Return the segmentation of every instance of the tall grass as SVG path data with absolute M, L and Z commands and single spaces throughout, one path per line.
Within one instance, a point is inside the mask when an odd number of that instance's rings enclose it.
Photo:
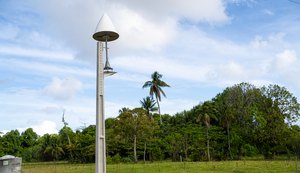
M 107 165 L 107 173 L 296 173 L 296 162 L 291 160 L 292 161 L 232 161 L 210 162 L 180 162 L 182 163 L 174 162 L 161 162 L 133 164 L 119 164 Z M 95 173 L 95 164 L 78 164 L 56 163 L 39 163 L 35 164 L 22 164 L 22 173 Z

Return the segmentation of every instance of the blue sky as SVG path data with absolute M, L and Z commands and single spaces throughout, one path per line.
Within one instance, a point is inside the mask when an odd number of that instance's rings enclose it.
M 126 107 L 132 108 L 141 106 L 139 101 L 148 95 L 148 90 L 142 90 L 142 84 L 149 79 L 154 70 L 163 74 L 163 79 L 172 87 L 164 89 L 168 97 L 163 99 L 161 105 L 162 113 L 172 114 L 189 109 L 203 101 L 210 99 L 227 87 L 242 82 L 248 82 L 259 86 L 271 84 L 277 84 L 287 87 L 296 97 L 300 96 L 300 82 L 299 78 L 300 68 L 299 50 L 300 44 L 300 5 L 286 0 L 189 0 L 185 1 L 177 0 L 154 1 L 114 0 L 107 1 L 99 0 L 63 0 L 40 1 L 36 0 L 10 1 L 0 0 L 0 131 L 4 132 L 14 129 L 22 130 L 31 127 L 41 135 L 45 133 L 55 133 L 64 125 L 61 121 L 63 110 L 66 110 L 65 119 L 74 130 L 95 123 L 95 78 L 96 42 L 91 38 L 99 20 L 105 12 L 109 15 L 120 35 L 119 39 L 109 44 L 110 64 L 118 73 L 111 77 L 105 79 L 105 105 L 106 117 L 117 117 L 119 108 Z

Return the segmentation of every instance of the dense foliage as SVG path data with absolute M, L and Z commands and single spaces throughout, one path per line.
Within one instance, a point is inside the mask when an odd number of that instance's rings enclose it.
M 122 108 L 119 115 L 115 118 L 106 118 L 106 134 L 107 162 L 137 162 L 138 160 L 151 161 L 159 160 L 188 161 L 227 160 L 262 155 L 267 159 L 271 159 L 278 155 L 292 156 L 300 154 L 300 127 L 295 124 L 300 114 L 300 106 L 296 99 L 286 88 L 275 85 L 259 88 L 247 83 L 242 83 L 227 88 L 212 99 L 204 102 L 187 111 L 180 112 L 172 116 L 166 114 L 161 116 L 162 122 L 160 124 L 160 115 L 151 111 L 158 109 L 149 109 L 149 105 L 153 108 L 153 100 L 141 100 L 142 107 L 133 109 Z M 66 125 L 56 134 L 39 136 L 30 128 L 20 134 L 19 130 L 13 130 L 0 136 L 0 155 L 10 154 L 23 157 L 24 161 L 38 161 L 67 160 L 73 162 L 95 162 L 95 126 L 92 125 L 81 130 L 74 131 Z M 142 104 L 148 102 L 149 104 Z

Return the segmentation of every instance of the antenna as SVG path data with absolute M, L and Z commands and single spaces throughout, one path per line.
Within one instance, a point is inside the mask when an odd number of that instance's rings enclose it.
M 69 124 L 65 121 L 64 114 L 65 116 L 65 109 L 63 109 L 62 122 L 64 123 L 64 127 L 65 127 Z
M 66 110 L 64 109 L 63 108 L 62 121 L 64 125 L 64 130 L 63 130 L 67 137 L 69 145 L 71 145 L 71 141 L 69 136 L 67 132 L 65 131 L 66 129 L 65 128 L 68 124 L 65 120 L 65 118 L 64 118 Z M 73 157 L 73 155 L 71 154 L 72 159 Z
M 77 130 L 81 131 L 82 130 L 86 128 L 87 128 L 87 123 L 83 121 L 80 123 L 84 125 L 82 125 L 75 130 Z

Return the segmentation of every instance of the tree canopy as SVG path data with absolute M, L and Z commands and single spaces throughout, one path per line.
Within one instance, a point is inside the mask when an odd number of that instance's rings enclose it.
M 277 85 L 264 86 L 260 88 L 248 83 L 240 83 L 227 88 L 210 100 L 195 105 L 192 109 L 179 112 L 172 116 L 167 114 L 160 115 L 145 107 L 132 109 L 122 108 L 116 117 L 106 119 L 106 140 L 107 162 L 111 163 L 144 161 L 166 160 L 181 161 L 179 160 L 194 161 L 225 160 L 262 155 L 267 159 L 271 159 L 278 155 L 300 155 L 300 127 L 295 123 L 299 118 L 300 107 L 296 97 L 285 88 Z M 10 155 L 21 156 L 25 162 L 40 161 L 66 160 L 72 162 L 95 162 L 95 126 L 91 125 L 83 129 L 74 131 L 66 125 L 57 134 L 47 134 L 39 136 L 30 128 L 21 133 L 17 129 L 0 135 L 0 155 Z M 150 107 L 155 106 L 150 98 Z M 147 98 L 140 102 L 149 102 Z M 159 123 L 162 118 L 165 124 Z

